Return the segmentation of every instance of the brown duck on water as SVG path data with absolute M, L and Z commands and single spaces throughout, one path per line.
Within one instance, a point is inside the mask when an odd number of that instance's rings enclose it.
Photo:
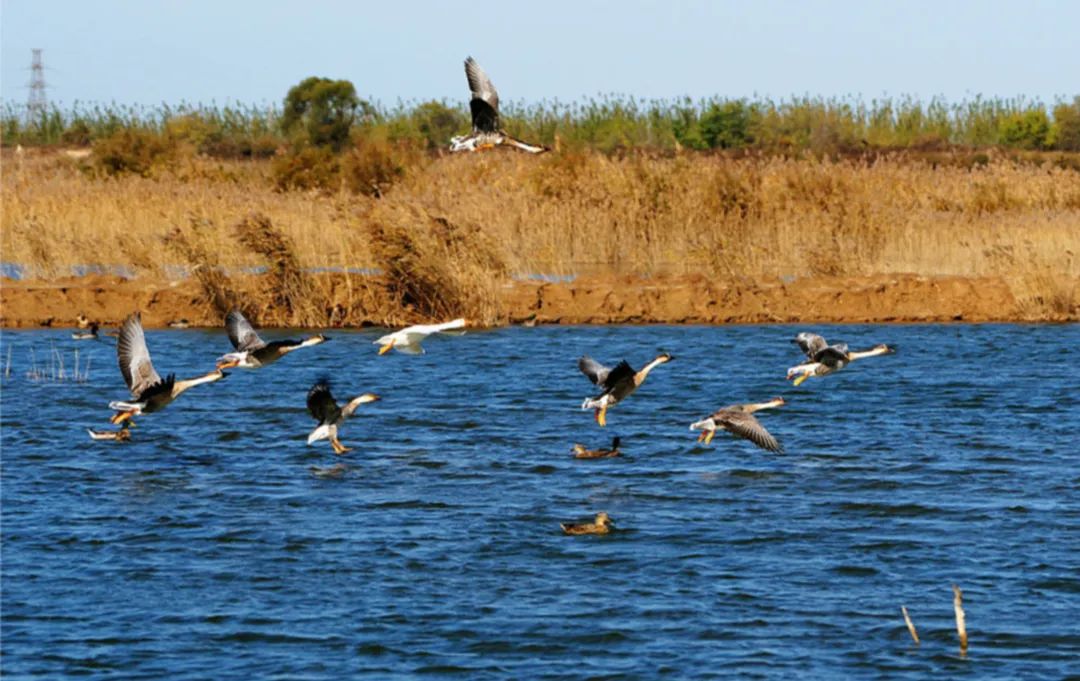
M 575 458 L 582 459 L 608 458 L 622 455 L 619 449 L 621 439 L 619 436 L 615 436 L 612 440 L 610 449 L 601 448 L 593 450 L 588 449 L 583 445 L 574 443 L 573 450 Z
M 593 523 L 560 523 L 560 526 L 565 534 L 572 535 L 599 534 L 608 534 L 616 527 L 614 521 L 610 518 L 606 512 L 598 512 Z
M 597 423 L 602 427 L 606 425 L 606 410 L 632 394 L 644 381 L 653 368 L 674 359 L 669 353 L 662 353 L 637 372 L 624 360 L 613 368 L 609 368 L 586 356 L 580 357 L 578 365 L 580 370 L 595 384 L 604 389 L 596 398 L 587 398 L 582 405 L 583 410 L 594 409 Z
M 155 412 L 164 408 L 185 391 L 200 384 L 219 381 L 228 375 L 219 370 L 192 379 L 178 380 L 171 373 L 163 380 L 153 367 L 141 323 L 141 314 L 137 312 L 128 317 L 121 327 L 117 344 L 118 363 L 126 384 L 134 397 L 134 401 L 114 401 L 108 406 L 118 413 L 111 418 L 112 423 L 119 424 L 129 420 L 138 415 Z

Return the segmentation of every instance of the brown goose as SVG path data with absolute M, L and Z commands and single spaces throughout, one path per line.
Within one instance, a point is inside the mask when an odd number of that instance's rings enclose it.
M 454 152 L 490 149 L 500 145 L 506 145 L 534 154 L 548 151 L 547 147 L 530 144 L 514 138 L 500 128 L 498 107 L 499 101 L 497 92 L 489 77 L 472 57 L 465 59 L 465 70 L 471 94 L 470 106 L 472 122 L 472 133 L 465 136 L 456 136 L 451 139 L 450 151 Z
M 608 534 L 616 527 L 614 521 L 610 518 L 606 512 L 598 512 L 593 523 L 560 523 L 560 526 L 565 534 L 572 535 L 599 534 Z
M 669 353 L 662 353 L 637 372 L 624 360 L 611 369 L 586 356 L 580 357 L 578 365 L 580 370 L 595 384 L 603 388 L 603 392 L 595 398 L 587 398 L 582 405 L 583 410 L 594 409 L 597 423 L 602 427 L 606 425 L 606 413 L 607 409 L 629 396 L 643 383 L 647 376 L 655 367 L 674 359 Z
M 141 323 L 141 314 L 137 312 L 128 317 L 121 327 L 117 344 L 118 363 L 126 384 L 134 397 L 133 401 L 113 401 L 108 406 L 118 412 L 111 419 L 112 423 L 119 424 L 129 420 L 138 415 L 155 412 L 164 408 L 185 391 L 200 384 L 219 381 L 228 375 L 219 370 L 189 380 L 176 380 L 175 375 L 171 373 L 163 380 L 153 367 Z
M 582 459 L 590 459 L 615 457 L 621 455 L 619 447 L 622 438 L 615 436 L 612 440 L 610 449 L 601 448 L 594 450 L 587 449 L 584 445 L 578 444 L 574 444 L 572 449 L 575 458 Z
M 720 409 L 705 419 L 696 422 L 690 425 L 690 430 L 702 430 L 697 441 L 708 445 L 718 429 L 726 430 L 735 436 L 749 440 L 758 446 L 769 451 L 782 452 L 782 448 L 778 441 L 761 425 L 753 413 L 762 409 L 778 407 L 785 404 L 784 398 L 778 397 L 766 402 L 731 405 Z
M 319 344 L 329 340 L 320 334 L 301 341 L 291 340 L 282 340 L 267 342 L 260 338 L 250 323 L 238 309 L 228 313 L 225 322 L 228 336 L 236 351 L 225 355 L 217 360 L 217 369 L 234 368 L 256 369 L 275 362 L 288 353 L 301 348 Z
M 798 345 L 810 361 L 787 369 L 787 380 L 794 380 L 793 385 L 797 386 L 812 376 L 821 377 L 843 369 L 853 360 L 894 353 L 894 349 L 884 344 L 880 344 L 867 351 L 849 351 L 847 343 L 828 345 L 821 335 L 801 331 L 792 342 Z

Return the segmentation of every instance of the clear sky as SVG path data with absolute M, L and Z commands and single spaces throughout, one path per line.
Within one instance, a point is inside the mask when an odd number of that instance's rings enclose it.
M 43 47 L 49 100 L 135 104 L 237 102 L 260 104 L 280 101 L 289 87 L 309 75 L 350 79 L 361 94 L 384 104 L 425 99 L 466 100 L 462 58 L 473 55 L 489 72 L 504 101 L 576 100 L 606 92 L 653 98 L 721 96 L 727 97 L 854 96 L 867 100 L 884 95 L 945 96 L 950 102 L 973 96 L 1023 96 L 1048 102 L 1080 94 L 1080 3 L 1069 0 L 737 1 L 694 2 L 557 0 L 420 1 L 347 2 L 342 0 L 1 0 L 2 99 L 25 102 L 32 47 Z

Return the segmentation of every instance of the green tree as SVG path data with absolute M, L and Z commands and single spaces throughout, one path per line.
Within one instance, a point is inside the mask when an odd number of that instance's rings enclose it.
M 413 111 L 411 116 L 418 131 L 425 141 L 428 149 L 436 149 L 446 146 L 452 136 L 467 128 L 469 124 L 467 117 L 457 110 L 449 107 L 439 101 L 430 101 L 418 105 Z
M 1044 109 L 1038 108 L 1019 113 L 1011 114 L 1002 121 L 1000 129 L 1000 142 L 1006 146 L 1024 149 L 1041 149 L 1047 146 L 1050 130 L 1050 121 Z
M 709 148 L 741 148 L 747 146 L 752 142 L 750 132 L 750 111 L 746 104 L 740 100 L 712 103 L 706 111 L 702 114 L 700 122 L 701 136 Z
M 1054 108 L 1053 143 L 1054 148 L 1067 151 L 1080 151 L 1080 95 L 1070 103 L 1060 103 Z
M 327 146 L 339 151 L 347 142 L 359 108 L 366 112 L 370 107 L 358 98 L 353 84 L 347 80 L 334 80 L 316 77 L 310 77 L 290 89 L 285 99 L 282 120 L 282 127 L 286 134 L 295 135 L 316 146 Z

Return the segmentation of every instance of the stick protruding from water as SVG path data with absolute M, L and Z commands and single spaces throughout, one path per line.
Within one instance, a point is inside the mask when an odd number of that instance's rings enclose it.
M 908 630 L 916 646 L 920 645 L 920 640 L 916 629 L 905 606 L 902 605 L 901 608 L 904 619 Z
M 963 596 L 960 588 L 955 583 L 952 587 L 954 595 L 953 603 L 954 607 L 957 631 L 960 643 L 960 653 L 962 657 L 966 655 L 968 644 L 965 619 L 965 613 L 962 604 Z

